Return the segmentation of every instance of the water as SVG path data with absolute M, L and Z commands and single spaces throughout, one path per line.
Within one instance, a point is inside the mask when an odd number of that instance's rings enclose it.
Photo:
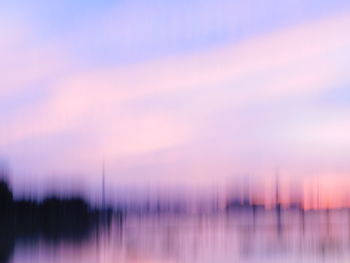
M 204 216 L 129 216 L 121 223 L 118 219 L 113 219 L 109 227 L 89 230 L 86 234 L 75 237 L 63 238 L 59 236 L 50 239 L 40 236 L 34 238 L 30 236 L 13 239 L 13 246 L 8 246 L 8 258 L 2 261 L 8 263 L 71 263 L 75 262 L 84 263 L 114 262 L 127 263 L 158 263 L 199 262 L 203 263 L 234 262 L 253 263 L 276 262 L 281 263 L 286 262 L 350 262 L 350 213 L 346 211 L 334 211 L 308 212 L 303 215 L 297 211 L 291 212 L 283 212 L 280 222 L 274 211 L 266 212 L 260 211 L 255 214 L 247 211 L 238 213 Z M 1 251 L 7 250 L 2 244 Z

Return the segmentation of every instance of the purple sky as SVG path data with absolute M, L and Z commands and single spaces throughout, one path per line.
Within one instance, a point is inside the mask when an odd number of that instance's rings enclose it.
M 15 187 L 32 189 L 47 184 L 53 184 L 63 188 L 90 187 L 100 181 L 102 162 L 106 163 L 109 187 L 163 185 L 186 185 L 191 186 L 223 184 L 236 175 L 252 174 L 258 176 L 272 176 L 277 166 L 286 177 L 320 175 L 330 178 L 345 178 L 350 171 L 350 118 L 350 5 L 348 1 L 327 1 L 305 0 L 231 1 L 227 0 L 153 1 L 131 1 L 55 1 L 34 1 L 29 4 L 18 0 L 0 4 L 0 124 L 0 155 L 11 167 Z

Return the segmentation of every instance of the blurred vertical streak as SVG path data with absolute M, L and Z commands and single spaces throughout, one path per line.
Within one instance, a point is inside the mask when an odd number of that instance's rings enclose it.
M 275 198 L 276 219 L 276 225 L 279 238 L 281 238 L 282 234 L 282 213 L 280 197 L 279 188 L 279 170 L 277 169 L 276 173 Z

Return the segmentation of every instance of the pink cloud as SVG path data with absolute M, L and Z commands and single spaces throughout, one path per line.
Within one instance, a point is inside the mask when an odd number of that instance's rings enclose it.
M 24 57 L 14 59 L 14 65 L 18 72 L 8 69 L 3 83 L 6 87 L 20 87 L 19 91 L 41 79 L 49 78 L 47 89 L 48 96 L 36 104 L 16 111 L 0 137 L 0 145 L 4 146 L 18 143 L 22 140 L 27 140 L 69 132 L 85 134 L 87 145 L 72 149 L 70 154 L 57 157 L 57 161 L 61 166 L 74 167 L 100 162 L 102 156 L 112 161 L 121 159 L 147 155 L 158 151 L 176 149 L 190 145 L 197 140 L 205 141 L 208 135 L 206 130 L 213 129 L 214 120 L 226 114 L 234 112 L 243 106 L 267 103 L 286 98 L 311 96 L 320 92 L 331 89 L 348 78 L 347 70 L 349 66 L 350 44 L 350 16 L 346 14 L 338 17 L 330 17 L 322 20 L 251 39 L 236 45 L 231 45 L 211 50 L 132 65 L 119 67 L 95 68 L 78 73 L 76 69 L 70 74 L 63 74 L 61 79 L 56 79 L 53 73 L 64 66 L 73 68 L 69 51 L 56 54 L 49 47 L 47 52 L 38 48 L 23 51 Z M 188 156 L 193 162 L 180 164 L 186 175 L 213 172 L 219 165 L 222 173 L 231 173 L 232 167 L 228 157 L 222 157 L 223 163 L 211 157 L 216 150 L 215 145 L 208 151 L 203 151 L 203 156 L 199 158 Z M 157 100 L 164 97 L 170 98 L 177 97 L 182 103 L 171 109 L 165 107 L 142 112 L 135 110 L 133 106 L 150 98 Z M 232 138 L 221 138 L 222 142 L 228 144 L 227 148 L 240 149 L 250 142 L 249 137 L 237 138 L 232 133 Z M 239 126 L 244 117 L 236 117 L 231 121 Z M 218 134 L 227 127 L 214 127 Z M 304 122 L 294 124 L 304 129 Z M 25 67 L 17 66 L 25 60 Z M 56 159 L 49 162 L 51 166 L 55 164 Z M 175 158 L 183 153 L 171 156 Z M 30 148 L 27 155 L 30 159 Z M 38 51 L 39 57 L 34 56 Z M 13 92 L 8 88 L 6 92 Z M 290 147 L 286 141 L 286 148 Z

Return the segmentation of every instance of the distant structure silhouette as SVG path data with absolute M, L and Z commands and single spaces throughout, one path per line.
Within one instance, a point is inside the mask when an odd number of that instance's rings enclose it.
M 7 183 L 8 171 L 4 166 L 5 165 L 1 165 L 0 170 L 0 219 L 12 213 L 13 205 L 13 195 Z

